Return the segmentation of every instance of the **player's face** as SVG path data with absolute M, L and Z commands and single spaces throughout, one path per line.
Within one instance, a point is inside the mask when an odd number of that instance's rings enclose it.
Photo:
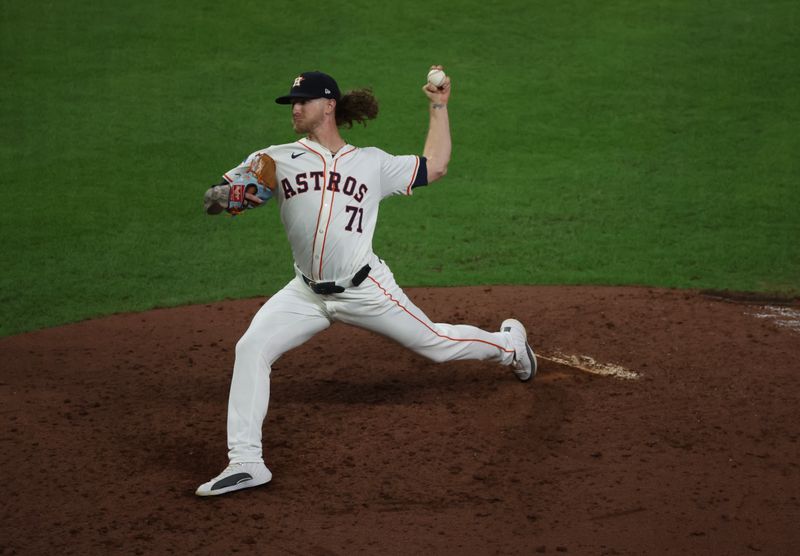
M 297 100 L 293 101 L 292 106 L 293 128 L 296 133 L 310 133 L 322 123 L 325 117 L 326 108 L 328 101 L 322 97 L 318 99 L 304 100 Z

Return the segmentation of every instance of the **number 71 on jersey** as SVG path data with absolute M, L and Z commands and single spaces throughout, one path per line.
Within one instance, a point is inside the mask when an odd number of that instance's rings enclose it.
M 358 223 L 356 231 L 363 234 L 362 224 L 363 216 L 363 207 L 348 206 L 345 207 L 345 212 L 350 213 L 350 218 L 348 223 L 345 227 L 345 230 L 349 231 L 353 231 L 353 225 L 357 215 L 358 217 Z

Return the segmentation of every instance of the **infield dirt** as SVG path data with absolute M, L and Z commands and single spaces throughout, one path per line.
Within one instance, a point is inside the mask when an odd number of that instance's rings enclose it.
M 507 368 L 475 362 L 431 363 L 377 335 L 338 324 L 286 355 L 273 367 L 271 405 L 264 429 L 265 457 L 275 477 L 269 485 L 218 498 L 200 499 L 192 492 L 226 465 L 225 428 L 227 396 L 235 344 L 263 300 L 247 300 L 121 315 L 0 339 L 3 501 L 0 554 L 536 554 L 788 554 L 800 551 L 800 418 L 800 330 L 785 323 L 799 313 L 796 299 L 775 312 L 758 303 L 734 302 L 693 292 L 634 288 L 558 287 L 475 287 L 440 289 L 408 288 L 409 296 L 436 321 L 468 323 L 494 330 L 506 316 L 523 320 L 535 351 L 585 356 L 637 372 L 641 377 L 633 381 L 593 375 L 544 360 L 535 381 L 520 384 Z

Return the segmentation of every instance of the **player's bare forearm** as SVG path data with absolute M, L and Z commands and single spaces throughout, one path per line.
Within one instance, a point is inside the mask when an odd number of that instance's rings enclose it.
M 430 107 L 430 121 L 428 133 L 423 153 L 427 161 L 428 183 L 432 182 L 442 177 L 446 174 L 451 154 L 452 146 L 449 123 L 449 117 L 446 103 L 432 103 Z
M 450 77 L 446 77 L 442 86 L 436 87 L 429 83 L 423 87 L 423 91 L 430 100 L 429 111 L 430 117 L 429 128 L 424 148 L 423 154 L 427 160 L 427 170 L 428 182 L 430 183 L 442 177 L 446 174 L 451 155 L 452 145 L 449 122 L 448 105 L 451 89 Z M 432 66 L 432 69 L 442 69 L 442 66 Z

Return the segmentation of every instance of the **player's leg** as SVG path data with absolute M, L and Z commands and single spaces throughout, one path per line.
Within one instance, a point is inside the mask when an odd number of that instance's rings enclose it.
M 266 415 L 269 398 L 271 366 L 283 353 L 305 342 L 317 333 L 329 327 L 331 322 L 317 296 L 298 280 L 296 278 L 266 302 L 256 314 L 247 330 L 236 346 L 236 353 L 228 407 L 228 437 L 229 457 L 232 462 L 261 461 L 261 428 Z
M 283 353 L 302 344 L 315 334 L 330 326 L 330 321 L 319 298 L 296 278 L 266 302 L 256 314 L 247 330 L 237 344 L 234 367 L 229 396 L 227 428 L 230 465 L 222 474 L 197 489 L 197 495 L 215 495 L 265 483 L 271 479 L 271 475 L 264 465 L 262 451 L 262 426 L 267 413 L 269 399 L 271 366 Z
M 336 311 L 337 320 L 365 328 L 389 337 L 412 350 L 436 362 L 471 359 L 494 361 L 508 366 L 513 363 L 515 352 L 511 336 L 503 332 L 489 332 L 474 326 L 432 322 L 421 309 L 415 306 L 396 283 L 390 269 L 384 263 L 376 265 L 362 286 L 348 290 L 341 296 L 350 300 Z

